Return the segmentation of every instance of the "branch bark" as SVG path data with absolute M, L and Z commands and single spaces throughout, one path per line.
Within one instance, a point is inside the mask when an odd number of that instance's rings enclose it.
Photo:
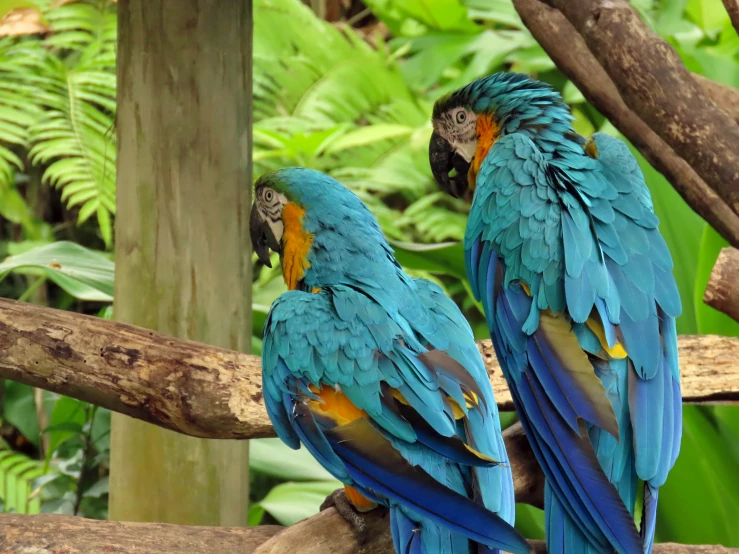
M 287 528 L 276 526 L 240 527 L 206 527 L 150 523 L 135 523 L 92 520 L 70 516 L 0 514 L 0 551 L 4 554 L 45 554 L 73 552 L 77 554 L 98 554 L 102 552 L 115 552 L 119 554 L 200 554 L 204 552 L 217 552 L 223 554 L 282 554 L 289 552 L 304 554 L 394 554 L 386 512 L 376 510 L 364 516 L 368 527 L 368 541 L 363 545 L 358 544 L 351 528 L 333 508 Z M 737 554 L 739 550 L 716 546 L 659 544 L 654 547 L 653 554 Z M 532 541 L 533 551 L 538 554 L 547 552 L 542 541 Z
M 733 87 L 714 81 L 696 73 L 691 73 L 692 77 L 699 83 L 714 103 L 718 106 L 732 119 L 739 125 L 739 90 Z M 739 6 L 739 0 L 732 0 L 737 2 Z
M 0 298 L 0 378 L 6 378 L 83 400 L 184 434 L 201 437 L 227 439 L 242 439 L 275 436 L 262 401 L 260 361 L 258 357 L 176 338 L 138 327 Z M 739 401 L 739 366 L 733 362 L 739 355 L 739 339 L 705 335 L 701 336 L 681 336 L 679 340 L 684 398 L 686 402 Z M 500 410 L 513 410 L 510 394 L 494 355 L 490 341 L 481 341 L 479 345 L 487 366 Z
M 737 33 L 739 33 L 739 0 L 723 0 L 723 3 L 730 17 L 733 26 Z
M 667 178 L 678 192 L 695 211 L 708 222 L 731 244 L 739 247 L 739 217 L 714 190 L 706 184 L 687 162 L 683 159 L 635 113 L 624 102 L 616 85 L 590 51 L 584 40 L 573 26 L 560 11 L 547 5 L 540 0 L 514 0 L 515 7 L 524 23 L 562 72 L 575 83 L 587 99 L 620 130 L 653 166 Z M 712 98 L 723 98 L 726 105 L 739 104 L 739 92 L 730 94 L 722 88 L 715 87 L 716 83 L 709 81 Z
M 0 376 L 84 400 L 189 435 L 212 438 L 243 439 L 274 435 L 262 401 L 259 359 L 254 356 L 175 338 L 142 328 L 0 298 Z M 681 336 L 679 341 L 684 400 L 688 402 L 739 402 L 739 367 L 733 362 L 739 355 L 739 339 L 711 336 Z M 504 433 L 510 461 L 516 479 L 514 484 L 518 501 L 541 506 L 543 478 L 519 424 Z M 510 394 L 497 364 L 490 341 L 482 341 L 479 346 L 489 372 L 499 406 L 504 410 L 512 410 Z M 338 550 L 318 550 L 325 553 L 360 552 L 352 537 L 337 539 L 335 526 L 344 524 L 329 518 L 328 512 L 319 516 L 329 523 L 322 527 L 312 519 L 305 523 Z M 64 540 L 47 525 L 42 533 L 27 535 L 36 541 Z M 291 551 L 275 539 L 272 552 Z M 306 542 L 303 537 L 301 553 L 314 552 L 304 549 Z M 225 540 L 214 535 L 210 544 Z M 26 525 L 32 525 L 35 518 L 29 518 Z
M 706 304 L 726 314 L 735 320 L 739 322 L 739 251 L 735 248 L 723 248 L 712 271 L 703 299 Z
M 298 552 L 302 554 L 395 554 L 388 525 L 388 518 L 385 511 L 377 510 L 365 515 L 369 540 L 363 545 L 358 544 L 351 528 L 335 510 L 331 509 L 284 529 L 257 547 L 253 554 L 283 554 L 287 552 Z M 739 550 L 718 546 L 681 545 L 670 543 L 654 545 L 653 554 L 738 554 Z M 544 541 L 531 541 L 532 551 L 537 554 L 546 554 L 546 547 Z
M 201 554 L 205 552 L 252 554 L 258 546 L 282 530 L 281 526 L 233 527 L 213 527 L 147 523 L 119 522 L 92 520 L 79 517 L 56 515 L 31 515 L 1 514 L 0 519 L 0 551 L 4 554 L 44 554 L 61 553 L 94 554 L 113 552 L 121 554 Z
M 558 9 L 578 31 L 593 54 L 614 82 L 626 104 L 682 158 L 689 164 L 710 188 L 714 190 L 735 213 L 739 214 L 739 128 L 709 99 L 707 94 L 686 69 L 674 48 L 649 29 L 626 0 L 545 0 L 549 4 Z

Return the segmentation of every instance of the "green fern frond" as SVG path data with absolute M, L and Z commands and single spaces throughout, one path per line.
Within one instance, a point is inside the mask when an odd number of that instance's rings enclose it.
M 43 463 L 30 458 L 23 454 L 13 451 L 4 441 L 0 441 L 0 498 L 3 502 L 4 511 L 22 514 L 40 514 L 40 500 L 38 496 L 32 494 L 34 480 L 43 475 Z
M 33 87 L 29 79 L 32 69 L 29 59 L 30 51 L 40 52 L 40 42 L 32 40 L 20 40 L 13 37 L 0 39 L 0 191 L 12 187 L 15 180 L 15 170 L 21 171 L 25 168 L 17 151 L 26 147 L 28 142 L 28 128 L 38 116 L 41 111 L 28 99 L 33 98 Z
M 254 82 L 255 136 L 255 174 L 287 165 L 303 165 L 328 172 L 362 196 L 377 215 L 385 232 L 396 239 L 413 240 L 419 238 L 415 229 L 400 229 L 394 224 L 405 204 L 409 204 L 434 190 L 427 162 L 426 145 L 428 141 L 430 104 L 421 106 L 403 77 L 396 60 L 389 58 L 385 49 L 375 49 L 348 28 L 339 28 L 315 17 L 311 10 L 296 0 L 256 0 L 255 7 Z M 398 206 L 388 207 L 385 203 L 388 196 L 400 194 L 404 200 Z M 418 141 L 419 132 L 425 140 Z
M 116 18 L 114 9 L 108 1 L 90 1 L 69 4 L 49 10 L 46 15 L 54 32 L 44 43 L 52 49 L 38 57 L 36 67 L 37 102 L 45 111 L 29 129 L 31 147 L 29 157 L 32 163 L 45 165 L 44 181 L 59 189 L 68 207 L 79 209 L 78 223 L 82 223 L 96 214 L 104 242 L 109 246 L 112 241 L 112 216 L 115 212 L 115 180 L 116 152 L 114 124 L 116 84 L 115 65 Z

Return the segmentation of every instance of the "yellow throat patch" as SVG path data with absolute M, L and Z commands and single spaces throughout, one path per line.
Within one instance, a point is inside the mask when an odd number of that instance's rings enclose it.
M 284 206 L 282 215 L 284 227 L 282 240 L 283 244 L 282 260 L 283 278 L 289 290 L 295 290 L 310 265 L 307 256 L 310 250 L 314 236 L 304 230 L 302 222 L 305 214 L 305 210 L 293 202 L 289 202 Z

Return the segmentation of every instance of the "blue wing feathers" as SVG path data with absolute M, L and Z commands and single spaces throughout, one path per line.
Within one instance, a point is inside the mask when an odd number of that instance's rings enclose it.
M 669 251 L 659 231 L 650 195 L 634 157 L 622 141 L 598 132 L 593 136 L 598 158 L 548 139 L 510 131 L 496 141 L 481 165 L 465 237 L 466 263 L 475 295 L 483 304 L 495 348 L 526 431 L 548 479 L 549 552 L 600 552 L 606 543 L 625 554 L 648 553 L 652 540 L 645 536 L 643 547 L 630 516 L 634 509 L 637 478 L 647 481 L 655 506 L 658 490 L 678 456 L 681 430 L 681 404 L 675 320 L 682 310 Z M 541 339 L 542 316 L 548 309 L 551 314 L 563 314 L 572 324 L 572 336 L 593 362 L 593 370 L 605 389 L 601 392 L 577 387 L 579 381 L 567 381 L 574 358 L 564 361 Z M 602 399 L 598 394 L 606 395 L 617 421 L 617 439 L 605 431 L 605 422 L 588 409 Z M 592 317 L 603 329 L 603 339 L 610 350 L 621 345 L 629 358 L 613 358 L 585 322 Z M 587 421 L 587 440 L 595 453 L 591 460 L 575 448 L 581 419 Z M 579 482 L 576 468 L 587 468 L 592 479 Z M 528 298 L 517 283 L 527 283 L 532 297 Z
M 408 293 L 415 296 L 415 307 L 406 301 L 405 311 L 420 316 L 416 319 L 400 321 L 359 290 L 342 286 L 326 287 L 316 294 L 293 291 L 282 295 L 274 304 L 267 319 L 263 349 L 263 377 L 266 408 L 280 437 L 295 449 L 301 442 L 330 473 L 366 496 L 390 507 L 396 545 L 400 552 L 468 554 L 470 539 L 489 546 L 484 551 L 528 552 L 528 546 L 512 527 L 515 503 L 512 478 L 499 425 L 497 410 L 484 364 L 474 341 L 472 331 L 454 302 L 435 284 L 416 279 Z M 316 408 L 324 401 L 310 387 L 339 387 L 345 398 L 368 415 L 366 420 L 375 434 L 375 451 L 385 448 L 386 456 L 377 458 L 357 444 L 335 440 L 346 426 Z M 456 420 L 449 396 L 466 414 L 463 420 Z M 479 404 L 469 407 L 465 396 L 470 390 L 479 396 Z M 476 483 L 475 501 L 467 497 L 473 482 L 465 484 L 465 478 Z M 405 460 L 405 469 L 388 464 L 390 459 Z M 396 389 L 408 405 L 397 402 L 390 389 Z M 428 478 L 441 483 L 430 494 Z M 444 345 L 446 352 L 434 349 Z M 429 511 L 428 505 L 441 505 Z

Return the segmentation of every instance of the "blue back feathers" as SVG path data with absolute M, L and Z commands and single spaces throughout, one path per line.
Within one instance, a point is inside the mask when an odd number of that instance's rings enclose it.
M 622 141 L 598 132 L 588 142 L 574 131 L 566 105 L 552 88 L 521 75 L 497 74 L 468 85 L 439 102 L 438 111 L 459 105 L 494 116 L 501 133 L 480 167 L 465 237 L 467 270 L 473 290 L 483 304 L 498 357 L 511 387 L 516 407 L 547 477 L 549 552 L 600 552 L 607 548 L 630 554 L 651 552 L 657 494 L 678 454 L 681 431 L 681 402 L 675 321 L 682 308 L 672 272 L 672 258 L 660 233 L 648 190 L 636 161 Z M 634 508 L 637 478 L 646 481 L 649 505 L 640 537 L 631 518 Z
M 479 552 L 528 552 L 528 545 L 512 528 L 515 507 L 512 481 L 491 386 L 471 330 L 457 306 L 435 284 L 407 276 L 396 261 L 373 216 L 355 195 L 324 174 L 296 167 L 271 174 L 269 181 L 305 210 L 303 228 L 314 236 L 301 289 L 285 293 L 273 304 L 266 323 L 262 357 L 265 404 L 279 437 L 294 449 L 302 443 L 330 473 L 371 500 L 390 507 L 393 536 L 397 553 L 436 554 L 467 554 L 480 543 Z M 348 422 L 322 410 L 317 390 L 336 390 L 366 415 Z

